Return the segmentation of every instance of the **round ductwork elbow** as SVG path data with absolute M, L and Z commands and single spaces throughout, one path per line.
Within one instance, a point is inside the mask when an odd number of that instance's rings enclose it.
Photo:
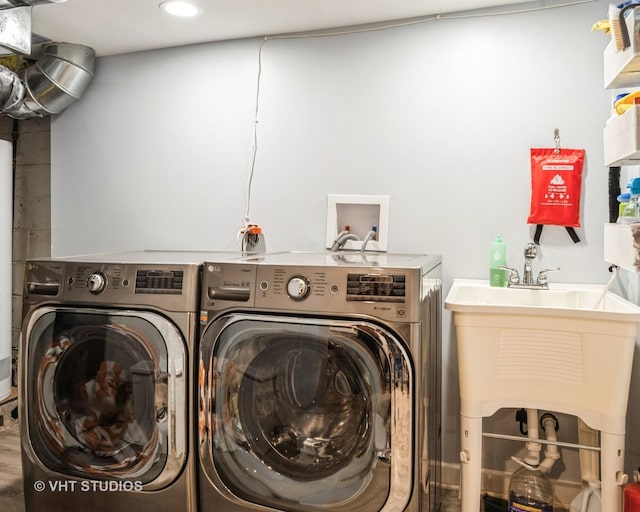
M 14 78 L 8 85 L 8 78 L 0 75 L 0 103 L 4 100 L 3 96 L 7 96 L 7 100 L 0 104 L 0 111 L 10 117 L 17 119 L 24 119 L 60 113 L 70 105 L 81 97 L 94 75 L 95 59 L 95 51 L 88 46 L 66 43 L 44 43 L 36 60 L 17 76 L 24 90 L 22 101 L 16 102 L 14 96 L 19 93 L 19 86 Z

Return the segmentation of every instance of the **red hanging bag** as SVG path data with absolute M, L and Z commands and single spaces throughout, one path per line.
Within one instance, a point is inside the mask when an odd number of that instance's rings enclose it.
M 534 240 L 538 245 L 543 225 L 556 225 L 565 227 L 574 242 L 580 241 L 573 228 L 580 227 L 580 203 L 582 184 L 582 174 L 585 156 L 585 149 L 543 148 L 531 148 L 531 178 L 532 182 L 531 207 L 527 223 L 537 225 Z

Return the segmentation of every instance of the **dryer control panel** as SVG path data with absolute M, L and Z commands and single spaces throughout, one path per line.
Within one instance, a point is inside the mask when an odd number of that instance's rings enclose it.
M 301 313 L 315 315 L 356 315 L 403 323 L 421 322 L 424 296 L 427 292 L 426 280 L 441 280 L 440 256 L 434 255 L 394 255 L 370 256 L 323 253 L 298 253 L 292 252 L 262 255 L 242 260 L 204 263 L 201 310 L 203 322 L 226 310 L 257 310 L 282 313 Z

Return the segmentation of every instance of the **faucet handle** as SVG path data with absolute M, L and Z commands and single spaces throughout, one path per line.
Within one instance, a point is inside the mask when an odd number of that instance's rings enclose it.
M 517 270 L 513 268 L 505 266 L 498 266 L 498 268 L 506 271 L 509 272 L 509 286 L 513 284 L 519 284 L 520 280 L 519 274 Z
M 560 270 L 559 266 L 554 268 L 546 269 L 540 271 L 538 275 L 537 282 L 538 285 L 547 285 L 548 281 L 547 274 L 551 272 L 559 271 Z

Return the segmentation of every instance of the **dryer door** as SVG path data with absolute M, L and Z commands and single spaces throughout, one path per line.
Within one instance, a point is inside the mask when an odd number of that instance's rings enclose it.
M 123 487 L 129 490 L 153 489 L 162 487 L 175 479 L 184 465 L 186 454 L 186 370 L 185 341 L 173 323 L 156 314 L 144 312 L 44 307 L 36 310 L 28 319 L 23 341 L 24 391 L 23 417 L 27 422 L 28 449 L 31 457 L 47 470 L 59 474 L 84 478 L 129 480 L 131 485 Z
M 232 501 L 262 505 L 288 511 L 362 511 L 403 510 L 410 497 L 413 479 L 412 440 L 413 426 L 411 396 L 413 377 L 411 362 L 403 343 L 390 331 L 370 322 L 235 314 L 229 314 L 211 323 L 203 334 L 200 364 L 200 447 L 202 464 L 209 482 Z

